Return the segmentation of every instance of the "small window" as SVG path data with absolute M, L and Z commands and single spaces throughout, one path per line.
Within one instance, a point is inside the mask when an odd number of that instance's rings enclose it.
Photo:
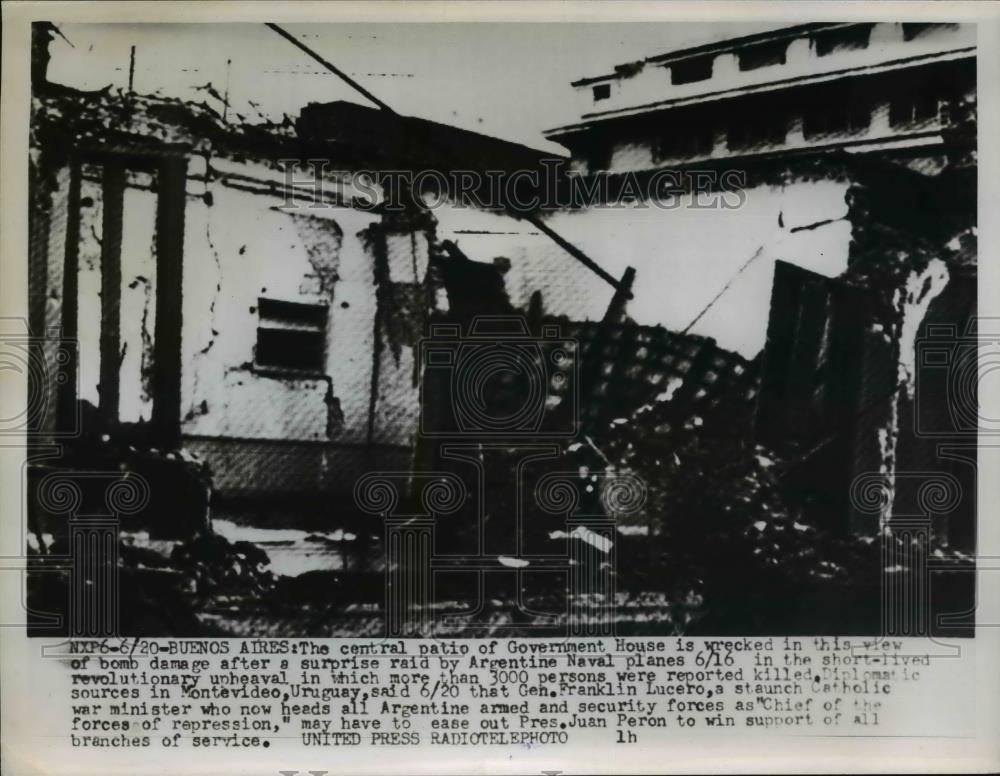
M 657 146 L 657 160 L 678 159 L 712 154 L 714 147 L 714 126 L 699 119 L 695 119 L 675 125 L 663 133 Z
M 781 41 L 770 42 L 753 45 L 738 52 L 739 71 L 747 71 L 773 65 L 786 64 L 786 54 L 789 43 L 786 39 Z
M 671 83 L 677 85 L 701 81 L 711 78 L 713 71 L 713 57 L 709 56 L 696 57 L 672 63 L 670 67 Z
M 817 56 L 821 57 L 840 52 L 863 49 L 868 47 L 872 25 L 861 24 L 819 32 L 813 35 L 812 39 Z
M 592 87 L 593 98 L 595 102 L 607 99 L 609 99 L 611 95 L 611 85 L 606 83 L 604 84 L 598 84 Z
M 255 365 L 260 367 L 322 374 L 325 370 L 326 337 L 328 314 L 328 306 L 259 298 L 258 303 L 259 319 L 255 357 Z

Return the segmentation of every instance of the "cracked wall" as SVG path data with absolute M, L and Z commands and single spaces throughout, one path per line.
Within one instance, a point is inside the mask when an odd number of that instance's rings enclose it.
M 182 385 L 183 432 L 187 435 L 296 440 L 327 440 L 343 432 L 343 423 L 330 423 L 329 370 L 308 375 L 295 375 L 261 367 L 255 362 L 260 298 L 331 306 L 335 298 L 341 231 L 335 219 L 310 218 L 318 224 L 311 230 L 300 227 L 299 220 L 279 211 L 279 198 L 211 183 L 211 204 L 195 200 L 187 207 L 184 252 L 188 278 L 185 283 L 183 339 L 186 365 Z M 327 367 L 335 354 L 334 324 L 327 326 Z M 311 255 L 326 247 L 333 250 L 318 273 Z M 334 396 L 349 387 L 336 386 Z

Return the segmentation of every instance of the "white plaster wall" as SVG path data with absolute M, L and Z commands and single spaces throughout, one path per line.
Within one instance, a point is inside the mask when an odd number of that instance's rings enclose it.
M 693 207 L 693 196 L 684 197 L 676 209 L 666 210 L 653 206 L 559 212 L 548 217 L 547 223 L 615 277 L 620 277 L 628 265 L 638 270 L 627 314 L 641 324 L 684 330 L 716 339 L 719 345 L 752 358 L 764 347 L 774 265 L 779 258 L 831 277 L 846 270 L 851 233 L 846 204 L 847 181 L 821 180 L 757 186 L 746 190 L 744 204 L 737 209 Z M 613 293 L 611 287 L 543 235 L 533 234 L 530 226 L 504 216 L 455 209 L 435 212 L 440 222 L 437 234 L 455 239 L 469 258 L 488 262 L 495 256 L 506 256 L 514 262 L 506 282 L 513 303 L 524 308 L 533 289 L 542 291 L 546 311 L 576 319 L 601 320 Z M 460 230 L 490 227 L 490 234 L 464 234 Z M 735 204 L 737 195 L 730 193 L 727 200 Z

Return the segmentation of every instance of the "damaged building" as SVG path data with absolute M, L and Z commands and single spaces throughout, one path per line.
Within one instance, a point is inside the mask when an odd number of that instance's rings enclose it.
M 580 118 L 545 135 L 568 149 L 569 180 L 646 183 L 667 169 L 682 176 L 668 203 L 548 202 L 530 209 L 478 208 L 450 201 L 398 210 L 367 206 L 351 172 L 362 170 L 542 171 L 552 159 L 530 148 L 449 126 L 345 102 L 310 104 L 282 123 L 253 124 L 227 113 L 225 101 L 208 85 L 203 103 L 117 91 L 83 92 L 46 81 L 43 34 L 35 58 L 31 139 L 30 318 L 32 332 L 60 331 L 43 345 L 54 369 L 43 391 L 52 408 L 35 442 L 61 444 L 61 457 L 39 458 L 29 474 L 38 485 L 65 468 L 129 468 L 150 479 L 159 494 L 135 521 L 155 539 L 187 539 L 212 521 L 218 532 L 272 546 L 271 568 L 280 576 L 330 566 L 330 556 L 301 546 L 316 537 L 338 546 L 337 568 L 352 568 L 376 587 L 382 584 L 377 522 L 357 506 L 353 488 L 367 473 L 433 471 L 442 459 L 424 449 L 429 384 L 419 349 L 434 323 L 458 323 L 466 335 L 478 316 L 519 316 L 537 336 L 552 326 L 578 344 L 576 383 L 552 393 L 552 412 L 571 390 L 580 433 L 563 441 L 567 461 L 629 472 L 609 451 L 635 456 L 632 433 L 651 445 L 650 462 L 678 461 L 676 434 L 717 433 L 781 462 L 783 488 L 818 526 L 837 535 L 873 538 L 892 519 L 904 519 L 927 553 L 945 548 L 971 554 L 975 547 L 975 427 L 948 414 L 948 365 L 976 335 L 976 32 L 970 25 L 879 23 L 801 25 L 666 53 L 573 82 Z M 649 537 L 674 516 L 644 516 L 607 530 L 612 537 Z M 916 472 L 937 473 L 955 497 L 931 502 Z M 41 498 L 30 524 L 44 545 L 52 525 Z M 918 358 L 929 342 L 944 356 L 926 381 Z M 587 531 L 588 552 L 613 544 Z M 282 542 L 295 544 L 292 560 L 279 560 Z
M 584 249 L 601 256 L 601 232 L 627 219 L 627 230 L 613 233 L 615 244 L 642 277 L 662 276 L 664 283 L 638 284 L 628 312 L 636 321 L 713 338 L 720 347 L 762 362 L 757 418 L 760 437 L 793 455 L 819 447 L 832 457 L 820 466 L 834 521 L 853 509 L 846 499 L 852 479 L 868 471 L 927 471 L 944 436 L 921 443 L 913 429 L 917 341 L 947 326 L 967 337 L 976 306 L 975 28 L 967 25 L 900 23 L 822 24 L 792 27 L 671 52 L 572 83 L 582 107 L 580 121 L 546 133 L 572 150 L 575 168 L 584 175 L 650 175 L 663 168 L 709 174 L 735 168 L 745 172 L 742 202 L 734 209 L 698 205 L 699 192 L 689 193 L 684 214 L 650 208 L 626 219 L 614 210 L 570 211 L 552 219 Z M 963 519 L 943 533 L 966 550 L 972 549 L 973 511 L 967 503 Z M 854 511 L 853 528 L 871 533 L 879 523 Z M 968 464 L 963 465 L 964 499 L 972 498 Z M 948 400 L 938 392 L 922 400 L 944 406 Z M 698 272 L 674 271 L 692 263 Z M 954 442 L 967 433 L 955 428 Z

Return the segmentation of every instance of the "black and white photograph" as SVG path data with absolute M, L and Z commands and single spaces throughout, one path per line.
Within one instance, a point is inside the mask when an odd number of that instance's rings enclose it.
M 998 335 L 995 319 L 977 317 L 977 28 L 969 22 L 476 23 L 65 23 L 55 16 L 31 23 L 27 319 L 4 319 L 0 365 L 27 373 L 30 402 L 2 431 L 26 433 L 25 596 L 30 636 L 481 638 L 496 637 L 818 635 L 972 636 L 975 624 L 977 440 L 980 343 Z

